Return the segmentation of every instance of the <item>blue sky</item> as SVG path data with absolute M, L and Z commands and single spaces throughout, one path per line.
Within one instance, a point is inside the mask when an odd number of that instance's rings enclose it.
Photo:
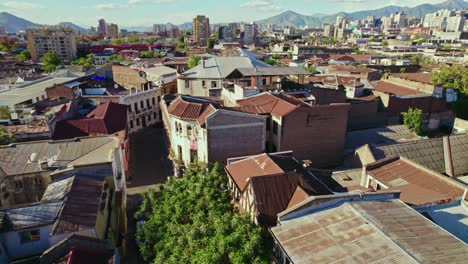
M 318 13 L 330 14 L 342 11 L 347 12 L 378 8 L 389 5 L 414 6 L 425 3 L 439 3 L 445 0 L 330 0 L 77 0 L 1 0 L 0 5 L 0 11 L 6 11 L 36 23 L 47 24 L 54 24 L 65 21 L 87 27 L 96 25 L 99 18 L 104 18 L 109 22 L 117 23 L 121 26 L 149 26 L 153 24 L 171 22 L 177 24 L 190 21 L 197 14 L 207 15 L 212 23 L 240 21 L 252 21 L 272 16 L 288 9 L 299 13 L 308 15 Z

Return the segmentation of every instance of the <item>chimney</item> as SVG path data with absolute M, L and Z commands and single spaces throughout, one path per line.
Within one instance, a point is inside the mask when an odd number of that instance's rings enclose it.
M 205 64 L 205 58 L 200 59 L 202 60 L 202 65 L 204 69 L 206 65 Z
M 443 153 L 444 157 L 445 167 L 446 174 L 450 176 L 450 177 L 454 177 L 454 171 L 452 157 L 451 147 L 450 140 L 449 136 L 444 136 L 443 139 Z

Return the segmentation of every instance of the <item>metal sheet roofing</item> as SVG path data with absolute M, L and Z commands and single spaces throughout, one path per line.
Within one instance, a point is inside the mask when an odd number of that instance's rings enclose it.
M 465 263 L 468 259 L 468 246 L 395 198 L 390 200 L 346 202 L 317 211 L 308 215 L 291 220 L 282 222 L 276 227 L 272 228 L 271 232 L 290 258 L 293 263 L 442 263 Z
M 213 57 L 205 59 L 204 66 L 202 60 L 199 65 L 181 74 L 182 77 L 188 78 L 211 79 L 223 79 L 235 69 L 238 68 L 270 67 L 272 66 L 259 60 L 254 59 L 247 57 L 221 57 L 213 56 Z
M 301 67 L 272 67 L 254 68 L 250 67 L 248 68 L 237 68 L 230 73 L 226 78 L 231 78 L 230 76 L 240 75 L 244 77 L 255 76 L 277 76 L 300 75 L 308 75 L 311 73 L 310 72 Z
M 5 210 L 8 217 L 8 219 L 11 224 L 11 228 L 16 229 L 20 229 L 29 227 L 33 227 L 51 224 L 53 224 L 56 219 L 59 212 L 63 205 L 63 201 L 57 201 L 59 202 L 47 203 L 39 204 L 12 209 Z
M 70 140 L 56 141 L 43 141 L 22 143 L 18 143 L 0 147 L 0 166 L 7 175 L 15 175 L 36 172 L 40 171 L 38 161 L 45 160 L 50 160 L 50 167 L 62 167 L 70 165 L 81 165 L 111 162 L 113 158 L 113 150 L 119 146 L 118 139 L 113 137 L 90 137 Z M 36 153 L 36 161 L 30 161 L 31 154 Z

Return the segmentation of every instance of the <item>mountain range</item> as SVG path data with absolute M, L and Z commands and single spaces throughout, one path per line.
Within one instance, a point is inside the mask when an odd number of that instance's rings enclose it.
M 341 12 L 330 15 L 317 14 L 313 15 L 304 15 L 289 10 L 275 16 L 257 21 L 255 22 L 261 26 L 272 25 L 303 27 L 304 26 L 315 27 L 319 27 L 324 23 L 330 23 L 335 24 L 337 16 L 346 16 L 353 20 L 362 19 L 371 16 L 378 18 L 392 14 L 392 13 L 404 11 L 407 15 L 421 18 L 426 14 L 435 12 L 441 9 L 455 9 L 468 8 L 468 3 L 462 0 L 450 0 L 437 4 L 424 4 L 413 7 L 387 6 L 379 9 L 354 12 L 346 13 L 348 12 Z
M 368 16 L 372 16 L 379 18 L 383 16 L 387 16 L 393 13 L 403 11 L 410 16 L 421 17 L 429 13 L 435 12 L 441 9 L 455 9 L 468 8 L 468 3 L 463 0 L 450 0 L 437 4 L 424 4 L 413 7 L 388 6 L 379 9 L 354 12 L 341 12 L 334 14 L 326 14 L 318 13 L 310 15 L 304 15 L 289 10 L 269 18 L 256 21 L 260 26 L 273 25 L 302 27 L 304 26 L 315 27 L 319 27 L 324 23 L 329 23 L 334 24 L 337 16 L 346 16 L 353 20 L 366 18 Z M 16 32 L 23 31 L 29 27 L 37 27 L 42 25 L 13 15 L 6 12 L 0 12 L 0 26 L 4 26 L 7 32 Z M 70 22 L 62 22 L 56 25 L 69 26 L 77 31 L 87 32 L 86 29 Z M 154 28 L 145 26 L 135 27 L 129 27 L 121 26 L 124 28 L 133 31 L 152 31 Z M 182 30 L 191 30 L 191 23 L 188 22 L 177 26 Z M 169 28 L 176 25 L 167 22 L 166 26 Z
M 1 12 L 0 15 L 0 26 L 3 26 L 7 32 L 16 33 L 20 31 L 25 31 L 26 28 L 33 27 L 37 27 L 41 26 L 41 24 L 35 23 L 22 18 L 16 16 L 6 12 Z M 68 26 L 77 31 L 86 32 L 87 30 L 77 25 L 70 22 L 61 22 L 56 25 L 63 26 Z

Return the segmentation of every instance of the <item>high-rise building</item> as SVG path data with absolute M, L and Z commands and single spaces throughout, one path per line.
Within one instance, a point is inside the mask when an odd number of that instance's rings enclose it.
M 28 49 L 31 55 L 33 61 L 39 61 L 44 54 L 50 51 L 55 52 L 58 56 L 62 62 L 70 62 L 76 59 L 76 54 L 77 50 L 75 37 L 74 32 L 71 28 L 67 27 L 43 27 L 39 28 L 30 28 L 26 30 L 26 35 L 28 42 Z
M 243 36 L 244 44 L 249 45 L 254 43 L 256 38 L 256 31 L 257 33 L 256 27 L 257 29 L 256 24 L 244 24 L 243 27 Z
M 333 37 L 334 33 L 334 25 L 328 24 L 324 24 L 323 27 L 323 36 L 326 37 Z
M 199 15 L 193 19 L 193 25 L 192 23 L 193 33 L 193 41 L 198 43 L 202 46 L 206 46 L 206 42 L 210 36 L 210 29 L 209 18 L 206 17 L 202 15 Z
M 98 25 L 98 34 L 101 35 L 107 35 L 107 25 L 105 20 L 104 19 L 100 19 Z
M 168 32 L 169 38 L 173 38 L 174 39 L 179 37 L 180 35 L 180 31 L 178 27 L 176 26 L 172 27 Z
M 118 26 L 119 25 L 115 24 L 112 23 L 107 25 L 107 36 L 108 36 L 112 38 L 118 38 L 119 33 Z

